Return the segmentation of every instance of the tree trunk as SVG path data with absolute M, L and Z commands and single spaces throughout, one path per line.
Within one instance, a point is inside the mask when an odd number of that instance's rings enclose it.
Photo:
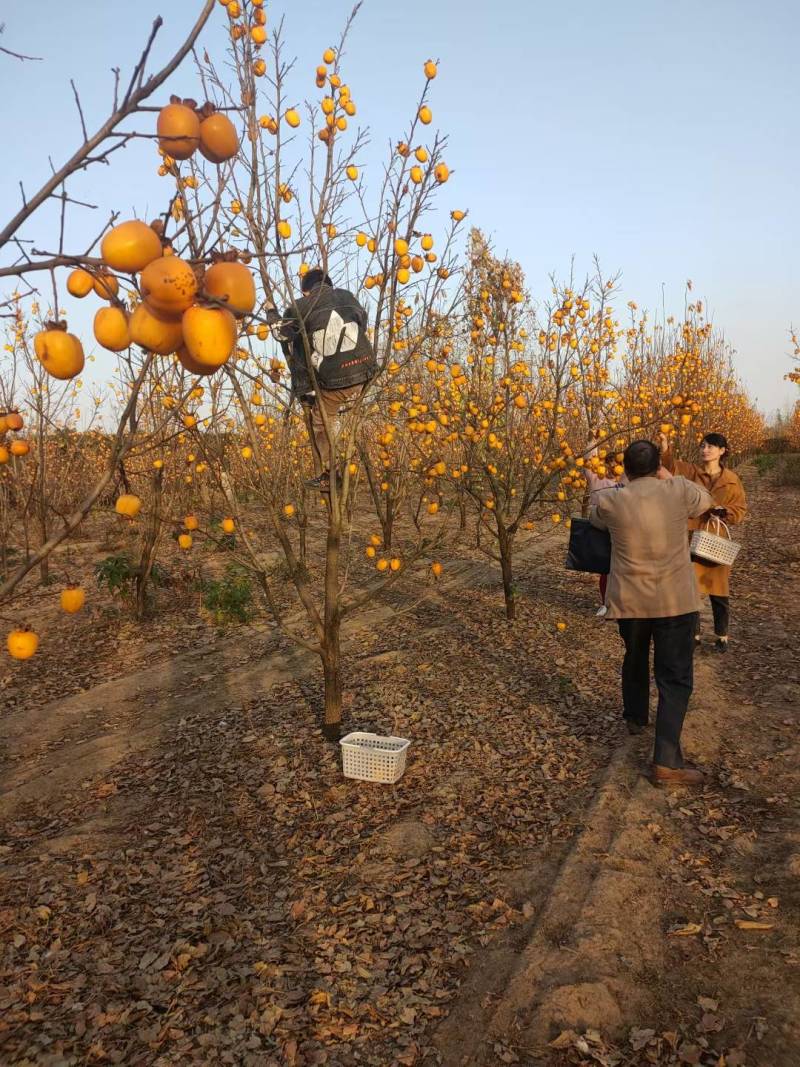
M 45 545 L 48 541 L 48 523 L 47 500 L 48 488 L 47 483 L 48 473 L 46 461 L 46 448 L 44 419 L 41 407 L 38 412 L 37 439 L 38 466 L 37 475 L 37 507 L 40 535 L 40 545 Z M 47 584 L 49 580 L 49 557 L 45 556 L 40 563 L 40 577 L 42 584 Z
M 384 547 L 387 551 L 391 551 L 392 543 L 394 515 L 394 510 L 391 497 L 387 499 L 386 506 L 385 518 L 382 522 L 382 528 Z
M 507 620 L 514 620 L 516 612 L 512 565 L 513 553 L 513 536 L 509 534 L 504 526 L 498 521 L 498 544 L 500 556 L 503 587 Z
M 305 567 L 307 558 L 307 533 L 308 519 L 305 511 L 298 517 L 299 537 L 299 561 Z
M 141 621 L 145 616 L 147 605 L 147 593 L 155 557 L 155 553 L 160 525 L 160 514 L 163 478 L 163 469 L 158 468 L 154 473 L 153 484 L 152 506 L 148 523 L 143 540 L 138 571 L 136 578 L 136 605 L 135 609 L 137 621 Z
M 337 740 L 340 735 L 340 726 L 342 718 L 342 686 L 340 640 L 339 567 L 343 504 L 340 494 L 336 494 L 328 510 L 328 529 L 326 549 L 325 596 L 324 609 L 324 636 L 322 644 L 322 656 L 324 691 L 324 710 L 323 735 L 330 740 Z
M 326 640 L 322 655 L 324 687 L 324 711 L 323 736 L 329 740 L 338 740 L 341 733 L 342 709 L 342 682 L 339 620 L 334 626 L 326 627 Z

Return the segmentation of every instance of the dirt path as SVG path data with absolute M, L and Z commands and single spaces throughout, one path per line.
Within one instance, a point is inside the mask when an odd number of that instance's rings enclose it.
M 490 962 L 470 975 L 436 1039 L 445 1064 L 451 1065 L 605 1063 L 687 1063 L 746 1063 L 769 1067 L 794 1067 L 800 1060 L 800 836 L 797 726 L 800 702 L 796 657 L 800 584 L 795 566 L 769 601 L 768 643 L 754 640 L 766 621 L 751 610 L 766 593 L 757 583 L 774 574 L 798 524 L 796 499 L 778 493 L 749 473 L 754 520 L 745 529 L 743 566 L 736 573 L 737 604 L 751 605 L 748 622 L 725 659 L 708 652 L 697 657 L 695 695 L 685 734 L 687 750 L 712 772 L 708 785 L 698 797 L 683 789 L 670 793 L 654 789 L 643 775 L 651 740 L 623 745 L 609 766 L 584 828 L 553 877 L 522 905 L 533 917 L 525 931 L 496 948 Z M 747 685 L 748 659 L 773 681 L 767 693 Z

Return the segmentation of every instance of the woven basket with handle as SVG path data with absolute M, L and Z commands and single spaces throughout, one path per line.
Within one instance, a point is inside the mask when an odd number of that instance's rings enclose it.
M 728 526 L 718 517 L 714 516 L 704 529 L 697 530 L 693 533 L 690 544 L 690 551 L 692 556 L 704 561 L 732 566 L 741 548 L 740 544 L 731 540 Z M 716 522 L 716 531 L 712 532 L 709 528 L 712 522 Z M 726 537 L 720 534 L 721 529 L 725 529 Z

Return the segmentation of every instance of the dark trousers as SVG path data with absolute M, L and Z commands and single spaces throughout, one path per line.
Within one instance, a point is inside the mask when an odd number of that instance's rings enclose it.
M 715 635 L 719 637 L 724 636 L 728 636 L 730 616 L 729 597 L 710 594 L 709 599 L 711 604 L 714 626 Z M 696 635 L 699 639 L 700 629 L 700 618 L 698 613 L 696 631 Z
M 646 619 L 622 619 L 617 622 L 626 648 L 622 669 L 622 684 L 624 717 L 645 726 L 649 719 L 649 657 L 651 640 L 654 646 L 654 676 L 659 695 L 656 722 L 656 731 L 653 761 L 659 765 L 676 769 L 683 766 L 680 737 L 693 686 L 693 641 L 699 613 L 694 612 L 674 617 Z

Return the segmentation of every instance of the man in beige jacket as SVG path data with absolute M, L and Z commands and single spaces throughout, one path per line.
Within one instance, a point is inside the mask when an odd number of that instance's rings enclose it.
M 686 532 L 688 519 L 706 513 L 714 503 L 706 490 L 682 477 L 673 477 L 660 466 L 659 450 L 651 441 L 634 441 L 625 452 L 624 465 L 629 484 L 624 490 L 604 496 L 588 515 L 593 525 L 609 531 L 611 538 L 611 565 L 606 597 L 608 619 L 616 619 L 626 648 L 622 671 L 624 717 L 631 733 L 639 733 L 649 722 L 649 655 L 651 640 L 654 646 L 654 675 L 659 695 L 652 777 L 655 784 L 702 784 L 703 772 L 684 763 L 680 745 L 681 732 L 693 686 L 694 635 L 699 607 L 697 589 Z

